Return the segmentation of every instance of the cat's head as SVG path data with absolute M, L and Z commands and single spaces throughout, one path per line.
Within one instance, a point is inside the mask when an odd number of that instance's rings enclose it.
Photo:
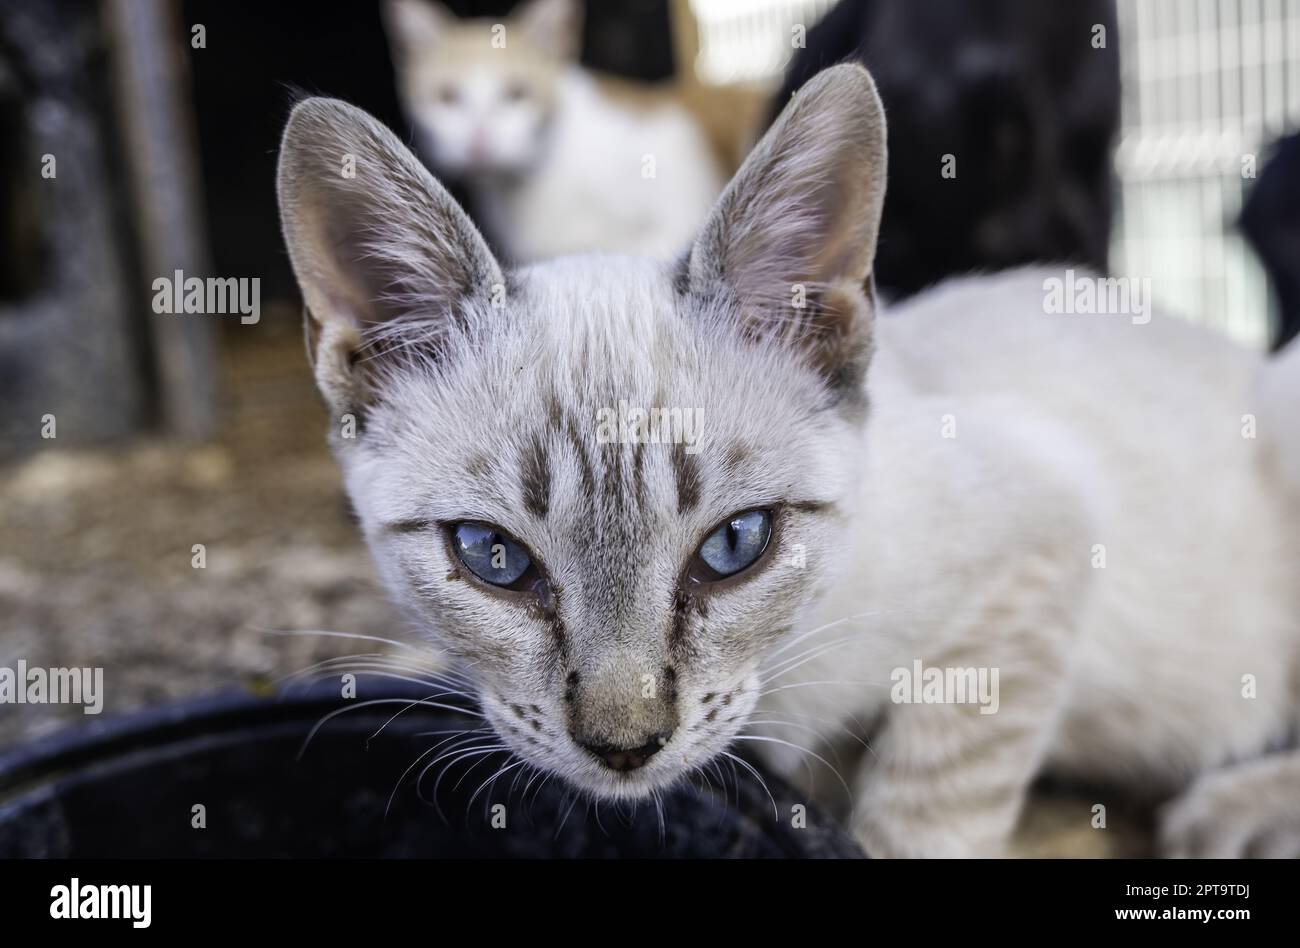
M 537 161 L 553 110 L 557 81 L 576 58 L 581 24 L 576 0 L 526 0 L 508 18 L 460 20 L 434 0 L 385 0 L 384 13 L 402 99 L 430 159 L 441 172 L 458 177 L 521 172 Z
M 884 191 L 884 117 L 870 77 L 856 65 L 822 72 L 795 97 L 722 195 L 694 244 L 676 264 L 603 256 L 566 258 L 506 274 L 456 203 L 389 131 L 357 109 L 333 100 L 309 99 L 295 107 L 284 136 L 279 175 L 281 213 L 291 257 L 309 312 L 309 344 L 318 383 L 333 413 L 333 446 L 377 565 L 394 594 L 431 638 L 462 662 L 501 738 L 524 759 L 604 797 L 641 796 L 708 762 L 734 738 L 759 696 L 763 661 L 800 629 L 812 600 L 833 580 L 851 545 L 848 518 L 857 479 L 873 308 L 870 271 Z

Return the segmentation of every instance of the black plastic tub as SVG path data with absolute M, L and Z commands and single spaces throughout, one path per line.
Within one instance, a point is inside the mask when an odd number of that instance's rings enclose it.
M 510 759 L 497 753 L 435 764 L 417 781 L 421 768 L 445 751 L 435 751 L 407 774 L 412 761 L 439 742 L 481 724 L 469 714 L 417 705 L 393 715 L 429 693 L 394 691 L 385 694 L 399 703 L 364 706 L 339 699 L 337 684 L 263 700 L 243 695 L 222 695 L 77 728 L 0 756 L 0 857 L 814 857 L 862 857 L 861 851 L 843 829 L 809 805 L 802 821 L 792 816 L 803 801 L 775 776 L 763 773 L 765 787 L 742 770 L 710 788 L 687 783 L 655 804 L 594 806 L 553 779 L 543 780 L 518 767 L 488 782 Z M 304 741 L 323 717 L 347 707 L 324 722 L 299 757 Z

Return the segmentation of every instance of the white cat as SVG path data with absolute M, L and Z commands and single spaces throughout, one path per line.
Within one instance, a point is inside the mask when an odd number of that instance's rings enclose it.
M 533 261 L 581 251 L 614 251 L 666 257 L 683 250 L 696 231 L 723 184 L 707 139 L 670 91 L 638 90 L 596 77 L 578 65 L 579 12 L 576 0 L 529 0 L 500 24 L 486 19 L 461 21 L 429 0 L 385 0 L 386 21 L 393 44 L 401 97 L 426 149 L 440 173 L 466 182 L 490 232 L 514 261 Z
M 1298 721 L 1297 482 L 1282 475 L 1297 455 L 1293 371 L 1182 322 L 1150 316 L 1049 314 L 1056 272 L 1036 271 L 955 281 L 878 317 L 869 278 L 885 186 L 885 119 L 868 73 L 848 64 L 823 71 L 796 96 L 724 192 L 688 253 L 674 263 L 583 255 L 504 272 L 464 214 L 397 139 L 358 109 L 318 98 L 297 105 L 283 137 L 279 185 L 286 240 L 312 319 L 315 374 L 333 413 L 361 418 L 359 436 L 331 438 L 379 570 L 414 618 L 475 680 L 487 718 L 521 759 L 599 797 L 641 798 L 729 756 L 732 741 L 748 741 L 797 778 L 807 754 L 872 721 L 871 745 L 849 778 L 856 834 L 873 855 L 985 855 L 1002 853 L 1031 779 L 1045 771 L 1115 783 L 1176 801 L 1163 813 L 1162 846 L 1172 854 L 1294 854 L 1300 850 L 1300 755 L 1283 745 Z M 610 439 L 599 422 L 619 405 L 699 411 L 691 449 L 650 435 Z M 358 156 L 355 179 L 337 174 L 340 153 Z

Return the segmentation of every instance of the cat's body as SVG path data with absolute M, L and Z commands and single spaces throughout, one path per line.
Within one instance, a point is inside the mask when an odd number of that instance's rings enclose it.
M 596 250 L 633 253 L 667 260 L 688 245 L 723 186 L 707 142 L 689 114 L 669 96 L 613 91 L 610 86 L 575 65 L 558 80 L 556 113 L 546 146 L 528 173 L 515 176 L 471 176 L 467 181 L 490 231 L 503 235 L 513 258 L 531 261 Z
M 868 844 L 890 853 L 964 854 L 996 851 L 1016 816 L 1009 791 L 1042 770 L 1153 799 L 1174 795 L 1199 774 L 1279 748 L 1297 726 L 1296 672 L 1300 667 L 1295 510 L 1263 462 L 1269 444 L 1246 436 L 1263 361 L 1214 334 L 1159 315 L 1138 326 L 1127 316 L 1044 314 L 1045 282 L 1064 278 L 1061 272 L 1034 270 L 951 282 L 880 318 L 868 389 L 872 402 L 854 511 L 849 573 L 810 619 L 810 627 L 829 626 L 799 649 L 852 636 L 774 682 L 823 681 L 826 685 L 771 693 L 773 716 L 804 720 L 810 712 L 841 724 L 877 720 L 872 753 L 864 756 L 859 807 Z M 981 716 L 978 705 L 893 705 L 891 671 L 926 666 L 999 668 L 998 712 Z M 935 835 L 918 834 L 908 815 L 928 811 Z M 800 754 L 789 752 L 783 765 L 798 775 Z
M 505 273 L 456 205 L 391 134 L 354 108 L 320 99 L 299 104 L 286 131 L 279 186 L 287 240 L 310 313 L 315 375 L 339 423 L 332 440 L 377 566 L 421 629 L 466 667 L 496 733 L 523 760 L 601 798 L 642 798 L 715 763 L 734 740 L 746 741 L 795 775 L 820 744 L 872 723 L 870 747 L 850 773 L 853 827 L 871 852 L 888 856 L 1001 853 L 1030 780 L 1045 768 L 1167 796 L 1191 786 L 1163 820 L 1167 852 L 1240 854 L 1299 851 L 1300 754 L 1277 751 L 1295 720 L 1298 628 L 1293 576 L 1297 485 L 1284 474 L 1300 451 L 1281 398 L 1296 388 L 1287 359 L 1269 365 L 1212 334 L 1154 316 L 1048 314 L 1050 270 L 954 282 L 878 317 L 869 275 L 884 192 L 884 120 L 868 74 L 847 65 L 825 71 L 801 91 L 728 186 L 687 255 L 674 263 L 585 255 Z M 602 419 L 626 405 L 700 412 L 699 436 L 666 443 L 639 427 L 612 438 Z M 986 672 L 982 700 L 898 682 L 924 670 Z M 358 155 L 355 179 L 337 175 L 337 154 Z
M 457 20 L 424 0 L 389 0 L 388 20 L 398 54 L 399 90 L 426 152 L 440 172 L 464 181 L 487 230 L 514 262 L 536 261 L 579 252 L 623 252 L 665 258 L 681 251 L 695 234 L 724 183 L 707 139 L 672 88 L 637 88 L 631 83 L 599 78 L 576 63 L 577 6 L 569 0 L 534 0 L 503 22 Z

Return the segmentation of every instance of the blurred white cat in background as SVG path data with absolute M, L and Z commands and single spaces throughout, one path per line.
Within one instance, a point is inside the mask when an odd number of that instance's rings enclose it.
M 385 0 L 385 20 L 396 64 L 399 93 L 426 155 L 440 175 L 465 183 L 490 236 L 518 263 L 586 251 L 612 251 L 668 258 L 686 248 L 723 185 L 720 169 L 704 133 L 670 90 L 598 78 L 576 61 L 582 28 L 579 0 L 527 0 L 502 22 L 485 19 L 460 20 L 433 0 Z

